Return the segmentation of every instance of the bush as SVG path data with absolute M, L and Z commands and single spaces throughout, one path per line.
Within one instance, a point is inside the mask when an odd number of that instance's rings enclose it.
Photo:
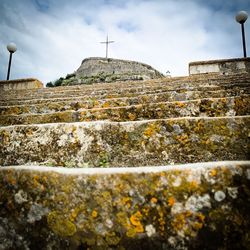
M 54 86 L 52 82 L 48 82 L 46 85 L 46 87 L 54 87 Z
M 67 74 L 65 78 L 65 79 L 69 79 L 73 77 L 75 77 L 75 73 L 71 73 L 73 74 Z
M 65 78 L 61 77 L 54 82 L 54 86 L 61 86 L 64 79 Z

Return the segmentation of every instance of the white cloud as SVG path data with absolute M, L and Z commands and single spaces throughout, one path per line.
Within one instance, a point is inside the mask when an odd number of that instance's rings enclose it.
M 77 69 L 84 58 L 92 56 L 105 56 L 105 47 L 98 42 L 105 40 L 107 31 L 111 39 L 116 41 L 110 47 L 110 57 L 140 61 L 149 64 L 164 73 L 168 70 L 174 75 L 186 75 L 189 61 L 236 57 L 242 56 L 241 45 L 240 28 L 234 19 L 234 14 L 232 5 L 224 6 L 225 10 L 202 4 L 200 0 L 185 1 L 181 0 L 159 0 L 153 1 L 149 0 L 109 1 L 102 0 L 98 1 L 62 1 L 48 0 L 44 2 L 37 0 L 9 1 L 3 0 L 0 4 L 0 51 L 0 78 L 5 79 L 8 61 L 8 53 L 5 46 L 8 42 L 13 41 L 17 44 L 18 50 L 13 57 L 13 65 L 11 73 L 11 78 L 22 77 L 36 77 L 45 83 L 72 72 Z M 246 23 L 246 32 L 250 35 L 250 25 Z

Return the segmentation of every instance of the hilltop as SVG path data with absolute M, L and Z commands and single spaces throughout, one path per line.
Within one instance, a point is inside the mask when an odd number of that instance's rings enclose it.
M 110 82 L 123 81 L 144 80 L 155 79 L 163 77 L 163 74 L 158 71 L 149 65 L 142 63 L 134 61 L 125 60 L 109 58 L 95 57 L 91 57 L 83 60 L 79 68 L 72 74 L 68 74 L 65 78 L 61 78 L 54 83 L 55 86 L 60 86 L 86 84 L 99 83 Z M 50 84 L 48 87 L 52 87 Z

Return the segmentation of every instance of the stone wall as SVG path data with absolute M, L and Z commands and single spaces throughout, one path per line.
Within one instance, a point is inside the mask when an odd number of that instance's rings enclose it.
M 25 79 L 18 79 L 6 81 L 0 81 L 0 90 L 17 90 L 30 89 L 34 89 L 43 88 L 43 83 L 38 80 L 34 78 L 29 78 Z
M 212 73 L 224 75 L 230 75 L 238 73 L 250 73 L 250 58 L 239 58 L 235 59 L 217 60 L 206 61 L 202 61 L 192 62 L 189 65 L 189 74 L 191 75 Z

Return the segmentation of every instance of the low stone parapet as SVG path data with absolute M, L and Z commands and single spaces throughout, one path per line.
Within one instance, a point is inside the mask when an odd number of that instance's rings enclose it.
M 44 88 L 43 83 L 38 80 L 34 78 L 28 78 L 26 79 L 18 79 L 6 81 L 0 81 L 0 88 L 1 92 L 3 89 L 4 91 L 9 90 L 18 90 L 33 89 Z
M 250 58 L 237 58 L 235 59 L 214 60 L 206 61 L 201 61 L 193 62 L 189 63 L 189 75 L 204 74 L 212 73 L 216 74 L 225 75 L 231 75 L 241 73 L 250 73 Z

